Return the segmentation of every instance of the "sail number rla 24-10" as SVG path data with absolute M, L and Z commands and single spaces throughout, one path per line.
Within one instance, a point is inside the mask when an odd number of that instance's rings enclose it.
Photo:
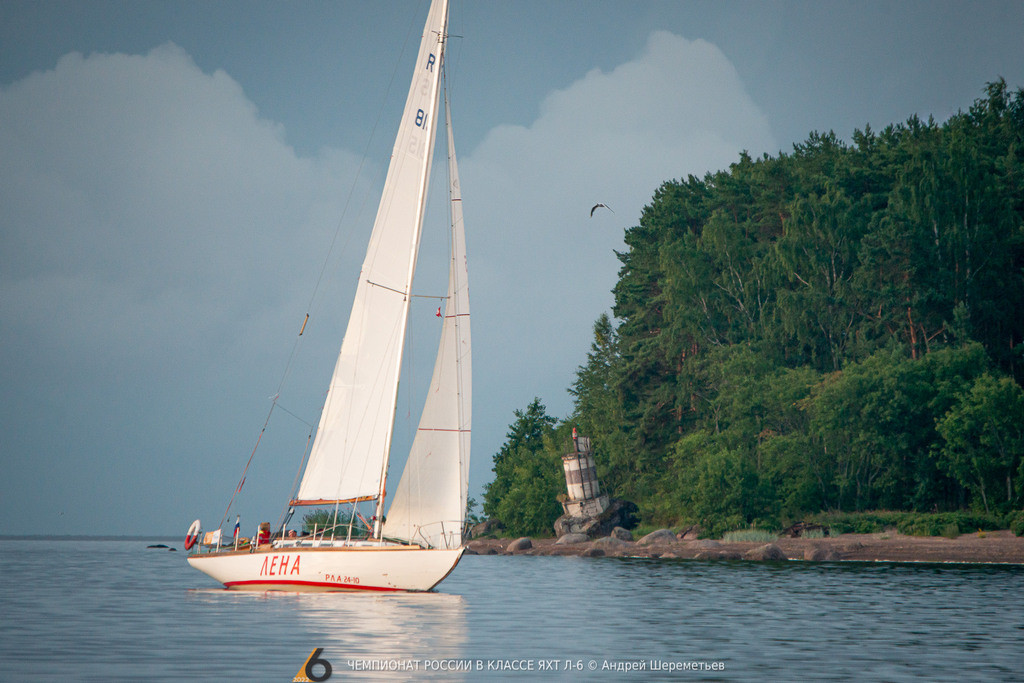
M 427 113 L 422 109 L 418 109 L 415 119 L 415 125 L 425 130 L 427 129 Z M 422 90 L 421 92 L 423 96 L 429 96 L 433 80 L 429 77 L 424 77 L 422 81 Z M 425 67 L 426 70 L 433 73 L 436 60 L 436 56 L 430 52 Z

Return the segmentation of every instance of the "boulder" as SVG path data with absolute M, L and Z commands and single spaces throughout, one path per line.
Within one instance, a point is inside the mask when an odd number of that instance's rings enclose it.
M 617 538 L 623 541 L 632 542 L 633 538 L 631 531 L 621 527 L 616 526 L 611 532 L 609 536 Z
M 499 520 L 493 519 L 488 519 L 472 526 L 470 530 L 470 538 L 473 539 L 486 535 L 495 533 L 503 528 L 503 524 Z
M 774 543 L 770 543 L 765 545 L 749 550 L 743 554 L 743 559 L 752 560 L 784 560 L 788 559 L 784 552 Z
M 608 535 L 616 527 L 622 527 L 627 529 L 637 526 L 637 506 L 632 502 L 616 499 L 611 499 L 608 508 L 597 517 L 576 517 L 566 514 L 558 518 L 554 524 L 555 535 L 560 537 L 569 533 L 582 533 L 591 538 L 597 538 Z
M 709 549 L 698 552 L 694 557 L 694 559 L 701 560 L 738 560 L 742 558 L 739 553 L 731 551 L 718 549 Z
M 521 537 L 511 542 L 506 548 L 506 552 L 513 553 L 525 551 L 530 549 L 533 547 L 532 540 L 528 537 Z
M 637 541 L 638 544 L 643 545 L 649 545 L 659 543 L 665 543 L 677 541 L 675 533 L 668 529 L 660 529 L 646 535 Z
M 593 543 L 593 547 L 607 549 L 605 550 L 614 549 L 619 549 L 629 547 L 628 543 L 618 538 L 612 536 L 608 536 L 595 540 Z
M 467 545 L 467 551 L 472 551 L 476 554 L 481 555 L 492 555 L 497 554 L 498 550 L 495 549 L 492 544 L 481 540 L 476 540 L 474 541 L 470 541 Z
M 585 549 L 581 554 L 582 557 L 600 557 L 605 556 L 605 551 L 600 548 L 596 547 L 593 547 Z
M 841 559 L 839 554 L 834 548 L 817 546 L 805 549 L 804 555 L 804 559 L 808 561 L 837 561 Z
M 560 537 L 556 542 L 557 545 L 574 544 L 589 542 L 589 537 L 584 534 L 578 533 L 569 533 Z

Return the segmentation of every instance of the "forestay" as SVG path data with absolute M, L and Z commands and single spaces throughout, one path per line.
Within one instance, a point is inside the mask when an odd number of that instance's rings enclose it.
M 471 408 L 471 351 L 467 260 L 463 227 L 462 205 L 449 109 L 446 101 L 451 209 L 451 260 L 441 339 L 429 391 L 411 451 L 384 526 L 385 536 L 441 548 L 459 548 L 465 511 L 470 446 Z
M 447 18 L 447 2 L 433 2 L 419 49 L 416 71 L 408 94 L 367 253 L 362 266 L 350 318 L 330 385 L 311 453 L 294 504 L 313 504 L 372 499 L 379 496 L 391 441 L 402 351 L 409 310 L 409 294 L 416 262 L 435 135 L 441 65 Z

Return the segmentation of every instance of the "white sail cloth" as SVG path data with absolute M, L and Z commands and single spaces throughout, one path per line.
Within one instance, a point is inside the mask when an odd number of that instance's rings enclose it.
M 451 258 L 448 289 L 440 343 L 429 391 L 412 448 L 384 526 L 384 535 L 437 548 L 456 548 L 462 544 L 462 528 L 465 513 L 470 447 L 471 409 L 471 350 L 467 260 L 463 227 L 462 206 L 449 110 L 446 105 L 451 202 Z
M 310 504 L 373 499 L 379 495 L 391 441 L 402 351 L 408 315 L 409 292 L 415 267 L 435 136 L 442 54 L 447 24 L 447 3 L 439 0 L 432 4 L 419 49 L 416 70 L 408 94 L 367 253 L 360 274 L 352 310 L 308 462 L 294 504 Z

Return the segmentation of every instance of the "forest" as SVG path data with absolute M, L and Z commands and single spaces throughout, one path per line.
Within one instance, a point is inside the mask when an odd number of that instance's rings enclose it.
M 484 513 L 514 533 L 548 535 L 562 508 L 555 498 L 566 489 L 559 456 L 568 451 L 572 426 L 592 438 L 601 486 L 616 497 L 636 502 L 643 523 L 666 526 L 696 524 L 718 532 L 751 526 L 775 529 L 816 514 L 881 510 L 1008 515 L 1024 506 L 1024 93 L 1000 80 L 986 85 L 983 97 L 941 124 L 915 117 L 877 132 L 866 126 L 845 143 L 833 133 L 812 133 L 790 153 L 754 158 L 743 152 L 730 169 L 663 183 L 626 236 L 611 315 L 603 314 L 594 323 L 592 345 L 570 388 L 575 408 L 564 420 L 549 416 L 539 398 L 515 413 L 506 441 L 494 458 L 494 479 L 484 491 Z

